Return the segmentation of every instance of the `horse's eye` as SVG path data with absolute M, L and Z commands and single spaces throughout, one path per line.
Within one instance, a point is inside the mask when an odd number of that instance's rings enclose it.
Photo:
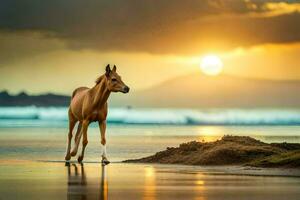
M 116 78 L 112 78 L 113 83 L 114 82 L 118 80 Z

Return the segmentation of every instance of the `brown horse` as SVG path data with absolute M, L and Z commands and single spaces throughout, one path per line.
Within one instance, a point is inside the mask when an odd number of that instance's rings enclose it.
M 78 162 L 82 161 L 84 157 L 85 148 L 88 143 L 87 134 L 88 127 L 91 122 L 97 121 L 99 124 L 101 135 L 101 143 L 103 146 L 102 161 L 105 165 L 109 163 L 106 156 L 106 140 L 105 136 L 106 126 L 106 119 L 108 110 L 107 101 L 109 97 L 111 92 L 116 92 L 129 93 L 129 87 L 124 84 L 121 78 L 116 71 L 116 66 L 111 70 L 109 65 L 107 65 L 105 74 L 99 77 L 96 81 L 96 85 L 91 88 L 84 87 L 80 87 L 74 90 L 71 101 L 68 113 L 69 119 L 69 130 L 68 137 L 67 150 L 65 160 L 70 160 L 71 156 L 75 156 L 77 153 L 82 134 L 83 136 L 82 145 L 82 149 L 81 153 L 78 157 Z M 79 122 L 77 130 L 75 137 L 75 146 L 70 153 L 71 145 L 72 133 L 75 126 L 77 122 Z

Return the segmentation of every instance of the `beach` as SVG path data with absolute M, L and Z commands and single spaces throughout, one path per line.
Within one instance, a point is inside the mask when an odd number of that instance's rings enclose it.
M 300 0 L 197 0 L 184 1 L 150 0 L 118 1 L 106 0 L 72 1 L 68 0 L 48 1 L 33 1 L 1 0 L 0 17 L 0 200 L 204 200 L 300 200 Z
M 113 162 L 103 168 L 100 162 L 101 149 L 99 129 L 96 124 L 91 124 L 88 131 L 88 145 L 83 165 L 76 163 L 76 157 L 66 164 L 64 160 L 68 128 L 66 120 L 16 119 L 6 119 L 0 120 L 0 199 L 6 200 L 21 199 L 142 199 L 150 200 L 161 199 L 193 199 L 197 200 L 214 199 L 299 199 L 300 173 L 297 169 L 258 168 L 239 166 L 199 166 L 133 163 L 122 163 L 123 160 L 140 158 L 152 155 L 169 147 L 176 147 L 181 143 L 193 141 L 215 141 L 226 135 L 250 136 L 267 143 L 276 142 L 300 142 L 299 125 L 207 125 L 155 124 L 125 124 L 109 123 L 107 127 L 107 145 L 108 159 Z

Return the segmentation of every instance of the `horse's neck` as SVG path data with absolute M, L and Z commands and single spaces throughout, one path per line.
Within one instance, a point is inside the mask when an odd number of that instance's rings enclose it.
M 107 101 L 109 97 L 110 93 L 109 89 L 108 91 L 106 80 L 104 76 L 101 81 L 98 83 L 91 89 L 93 94 L 93 107 L 102 107 Z

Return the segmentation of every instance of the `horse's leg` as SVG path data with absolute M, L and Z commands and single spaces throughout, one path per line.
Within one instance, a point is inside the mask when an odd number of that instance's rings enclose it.
M 84 122 L 83 120 L 82 127 L 82 132 L 81 130 L 83 137 L 82 144 L 82 148 L 81 155 L 78 156 L 78 162 L 81 162 L 83 160 L 84 156 L 85 149 L 88 143 L 87 134 L 87 130 L 89 125 L 89 121 L 85 120 Z M 80 139 L 79 140 L 80 142 Z
M 75 136 L 75 146 L 80 143 L 81 136 L 82 134 L 81 135 L 82 122 L 79 122 Z M 75 153 L 75 148 L 74 148 L 71 153 L 71 154 L 69 155 L 74 156 L 77 154 L 77 149 Z
M 68 136 L 67 147 L 65 159 L 67 161 L 71 159 L 70 151 L 71 149 L 71 145 L 72 133 L 77 121 L 73 115 L 72 114 L 70 110 L 69 109 L 69 114 L 68 112 L 69 118 L 69 131 Z
M 75 136 L 75 144 L 76 142 L 76 141 L 82 139 L 78 136 L 82 136 L 80 134 L 82 126 L 82 122 L 79 122 Z
M 106 134 L 105 136 L 106 130 L 106 120 L 102 121 L 99 121 L 99 125 L 101 136 L 101 144 L 103 145 L 102 150 L 103 148 L 102 159 L 102 163 L 107 164 L 109 164 L 110 163 L 107 158 L 106 151 Z
M 80 125 L 79 123 L 75 138 L 75 145 L 72 150 L 70 154 L 72 156 L 76 156 L 78 149 L 81 137 L 83 133 L 83 129 L 82 124 L 84 123 L 80 122 Z

